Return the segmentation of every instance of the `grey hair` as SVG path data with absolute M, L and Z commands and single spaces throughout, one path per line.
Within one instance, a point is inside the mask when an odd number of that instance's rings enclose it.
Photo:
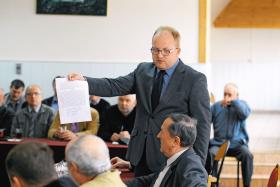
M 226 88 L 227 87 L 233 87 L 237 92 L 238 94 L 238 87 L 235 83 L 231 82 L 227 83 L 224 87 Z
M 105 143 L 102 139 L 94 135 L 84 135 L 82 136 L 81 136 L 75 141 L 69 147 L 66 151 L 67 158 L 66 159 L 68 163 L 75 163 L 82 174 L 88 176 L 96 176 L 107 171 L 111 169 L 111 164 L 109 155 L 109 151 L 106 144 Z
M 172 35 L 178 46 L 176 47 L 180 47 L 180 41 L 181 37 L 179 32 L 174 28 L 169 26 L 161 26 L 157 28 L 153 35 L 153 38 L 161 33 L 161 32 L 166 31 L 172 34 Z
M 173 137 L 177 136 L 180 138 L 181 142 L 181 147 L 188 147 L 193 145 L 196 139 L 197 133 L 196 124 L 197 126 L 197 120 L 194 119 L 184 114 L 172 114 L 168 117 L 174 122 L 169 126 L 168 130 L 171 136 Z

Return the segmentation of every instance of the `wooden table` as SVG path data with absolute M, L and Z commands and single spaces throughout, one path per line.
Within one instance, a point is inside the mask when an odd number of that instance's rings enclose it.
M 60 141 L 41 138 L 24 138 L 23 140 L 19 142 L 1 141 L 0 142 L 0 186 L 3 187 L 8 187 L 10 186 L 9 182 L 5 168 L 5 160 L 8 153 L 15 145 L 25 142 L 40 142 L 48 144 L 53 151 L 54 153 L 54 158 L 55 162 L 58 162 L 64 159 L 64 149 L 68 142 L 66 141 Z M 124 158 L 127 150 L 127 146 L 126 145 L 122 145 L 114 144 L 108 142 L 106 143 L 109 149 L 110 156 L 111 158 L 117 156 Z

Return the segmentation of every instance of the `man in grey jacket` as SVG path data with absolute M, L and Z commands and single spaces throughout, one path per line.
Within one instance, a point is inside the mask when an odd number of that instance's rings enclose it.
M 18 133 L 22 133 L 22 137 L 27 137 L 46 138 L 48 133 L 49 128 L 52 122 L 54 117 L 54 113 L 52 109 L 49 107 L 41 103 L 42 99 L 42 95 L 40 87 L 37 85 L 30 85 L 26 90 L 26 97 L 27 105 L 18 112 L 17 112 L 15 117 L 13 120 L 11 131 L 11 135 L 13 136 Z
M 203 164 L 205 163 L 210 135 L 210 105 L 206 77 L 201 73 L 184 64 L 179 58 L 180 52 L 180 33 L 171 27 L 164 26 L 158 28 L 155 32 L 152 39 L 152 46 L 151 50 L 153 61 L 152 63 L 141 63 L 134 71 L 127 75 L 113 79 L 104 78 L 100 79 L 84 77 L 80 74 L 72 73 L 68 75 L 68 80 L 87 80 L 90 94 L 102 96 L 114 96 L 132 94 L 136 94 L 137 102 L 135 122 L 131 137 L 127 154 L 127 158 L 134 168 L 136 176 L 146 175 L 160 170 L 160 166 L 165 162 L 166 158 L 159 150 L 160 143 L 156 136 L 160 130 L 163 121 L 170 113 L 182 113 L 198 119 L 198 123 L 197 130 L 198 134 L 194 145 L 194 149 L 200 157 Z

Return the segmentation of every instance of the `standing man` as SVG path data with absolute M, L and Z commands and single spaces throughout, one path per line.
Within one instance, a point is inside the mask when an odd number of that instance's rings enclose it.
M 10 87 L 10 92 L 5 95 L 5 105 L 11 110 L 16 113 L 16 112 L 22 108 L 22 106 L 24 103 L 25 102 L 23 94 L 24 94 L 25 85 L 23 81 L 18 79 L 16 79 L 12 81 Z
M 73 73 L 68 75 L 69 80 L 87 80 L 89 85 L 89 90 L 90 94 L 105 96 L 112 96 L 132 94 L 136 94 L 137 102 L 135 124 L 132 132 L 128 150 L 127 157 L 133 167 L 136 176 L 146 175 L 160 170 L 162 164 L 166 161 L 166 157 L 160 152 L 160 142 L 156 137 L 160 130 L 163 120 L 170 114 L 175 112 L 178 113 L 187 114 L 192 117 L 198 119 L 197 133 L 198 133 L 194 148 L 197 153 L 201 158 L 203 164 L 205 163 L 210 135 L 210 114 L 209 97 L 206 78 L 203 74 L 194 70 L 190 67 L 186 65 L 179 59 L 180 51 L 180 33 L 171 27 L 164 26 L 158 28 L 153 35 L 151 51 L 153 60 L 153 63 L 141 63 L 134 71 L 127 75 L 113 79 L 104 78 L 100 79 L 84 77 L 80 74 Z
M 230 145 L 228 150 L 227 155 L 236 157 L 240 161 L 242 162 L 241 167 L 242 167 L 243 185 L 245 187 L 250 187 L 251 178 L 253 171 L 253 157 L 252 153 L 248 150 L 248 143 L 249 139 L 248 134 L 246 130 L 246 120 L 249 115 L 251 110 L 246 102 L 238 98 L 238 87 L 232 83 L 227 83 L 224 88 L 224 99 L 212 105 L 211 109 L 213 126 L 214 126 L 214 138 L 210 140 L 210 146 L 208 156 L 208 160 L 210 163 L 207 162 L 207 167 L 212 167 L 214 160 L 214 158 L 218 150 L 220 145 L 226 140 L 230 140 Z M 207 168 L 208 172 L 211 169 Z

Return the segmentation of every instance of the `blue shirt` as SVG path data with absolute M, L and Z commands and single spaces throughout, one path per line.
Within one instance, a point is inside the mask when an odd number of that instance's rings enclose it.
M 214 138 L 210 141 L 210 145 L 220 145 L 226 140 L 230 140 L 230 148 L 234 148 L 239 146 L 243 144 L 248 144 L 249 139 L 248 134 L 246 130 L 246 119 L 249 115 L 251 112 L 251 110 L 245 101 L 243 101 L 238 99 L 233 101 L 232 102 L 231 106 L 223 107 L 220 102 L 214 103 L 211 107 L 212 120 L 214 129 Z
M 161 96 L 163 95 L 166 89 L 170 79 L 177 66 L 179 62 L 179 58 L 176 63 L 168 69 L 164 71 L 166 72 L 163 78 L 163 80 L 164 78 L 161 92 Z M 157 75 L 156 75 L 157 77 L 160 70 L 158 68 L 157 71 Z

